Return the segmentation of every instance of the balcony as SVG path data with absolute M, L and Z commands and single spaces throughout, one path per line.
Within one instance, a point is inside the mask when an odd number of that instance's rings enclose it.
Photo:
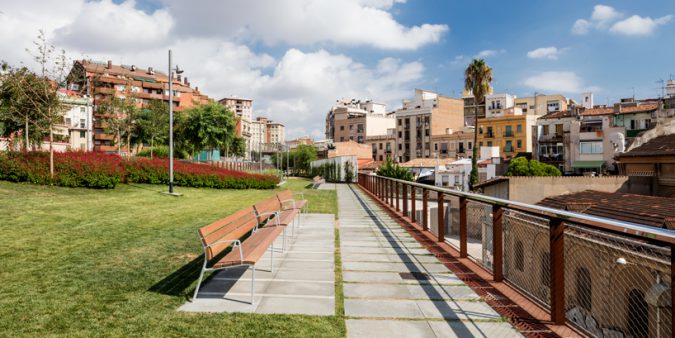
M 485 133 L 484 136 L 486 138 L 494 138 L 494 134 L 493 132 L 489 132 L 489 131 Z
M 359 184 L 368 194 L 369 198 L 379 200 L 385 209 L 400 221 L 410 234 L 438 257 L 443 257 L 465 274 L 489 279 L 490 295 L 499 295 L 500 304 L 513 304 L 511 310 L 527 307 L 529 314 L 540 312 L 532 322 L 551 323 L 561 329 L 571 330 L 566 333 L 555 331 L 558 336 L 596 335 L 601 330 L 616 332 L 617 336 L 650 337 L 671 337 L 673 332 L 672 311 L 673 268 L 675 239 L 675 232 L 655 226 L 648 226 L 574 212 L 521 203 L 475 194 L 377 176 L 359 174 Z M 648 292 L 656 292 L 654 298 L 665 301 L 661 306 L 648 304 Z M 495 308 L 512 322 L 519 322 L 505 311 Z M 593 318 L 591 325 L 585 318 Z M 505 295 L 517 295 L 514 299 Z

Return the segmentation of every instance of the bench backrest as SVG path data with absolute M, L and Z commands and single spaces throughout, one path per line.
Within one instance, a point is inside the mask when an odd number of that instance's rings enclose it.
M 202 242 L 205 247 L 221 240 L 235 240 L 239 239 L 252 230 L 258 223 L 253 207 L 248 207 L 237 212 L 225 218 L 216 221 L 199 229 L 198 233 Z M 206 259 L 210 260 L 221 253 L 224 250 L 233 244 L 226 242 L 213 245 L 206 250 Z
M 259 223 L 263 223 L 273 215 L 270 214 L 280 210 L 281 206 L 277 197 L 273 196 L 269 198 L 255 204 L 254 208 L 256 212 L 257 219 Z
M 293 199 L 293 195 L 292 191 L 288 190 L 286 190 L 277 194 L 277 197 L 280 203 L 283 201 L 291 200 Z

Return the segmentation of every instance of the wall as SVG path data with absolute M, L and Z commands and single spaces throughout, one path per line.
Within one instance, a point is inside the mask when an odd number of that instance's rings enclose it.
M 320 167 L 325 164 L 329 164 L 331 163 L 339 165 L 339 180 L 344 182 L 345 176 L 345 168 L 347 162 L 351 162 L 352 166 L 353 173 L 353 177 L 352 181 L 356 183 L 358 176 L 358 162 L 356 156 L 339 156 L 330 158 L 312 161 L 309 166 L 312 168 L 316 168 Z
M 554 177 L 549 176 L 545 177 L 508 177 L 508 188 L 505 187 L 505 183 L 497 183 L 492 186 L 484 188 L 484 194 L 491 196 L 508 199 L 520 202 L 535 204 L 547 197 L 584 191 L 590 189 L 605 192 L 615 192 L 626 188 L 628 180 L 628 176 L 598 176 L 594 177 L 586 176 L 560 176 Z

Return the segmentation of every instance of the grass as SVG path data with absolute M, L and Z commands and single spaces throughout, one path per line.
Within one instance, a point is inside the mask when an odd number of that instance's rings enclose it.
M 159 336 L 163 337 L 186 336 L 269 336 L 317 336 L 340 337 L 345 335 L 343 316 L 266 315 L 250 314 L 189 314 L 176 311 L 193 289 L 199 271 L 201 250 L 196 237 L 196 229 L 283 189 L 302 190 L 309 201 L 310 212 L 337 213 L 337 200 L 335 191 L 305 189 L 310 181 L 292 178 L 278 190 L 228 190 L 177 188 L 184 196 L 177 198 L 158 194 L 164 187 L 148 185 L 121 185 L 112 190 L 98 190 L 63 188 L 0 182 L 0 305 L 0 336 Z

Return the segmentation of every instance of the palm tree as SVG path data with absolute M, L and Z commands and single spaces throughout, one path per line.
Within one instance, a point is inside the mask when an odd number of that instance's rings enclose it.
M 464 87 L 466 91 L 471 91 L 474 97 L 474 136 L 472 162 L 472 169 L 470 175 L 470 189 L 473 190 L 475 185 L 478 184 L 477 150 L 478 128 L 478 105 L 484 101 L 485 95 L 491 92 L 492 70 L 483 59 L 474 59 L 468 66 L 465 71 L 465 78 Z

